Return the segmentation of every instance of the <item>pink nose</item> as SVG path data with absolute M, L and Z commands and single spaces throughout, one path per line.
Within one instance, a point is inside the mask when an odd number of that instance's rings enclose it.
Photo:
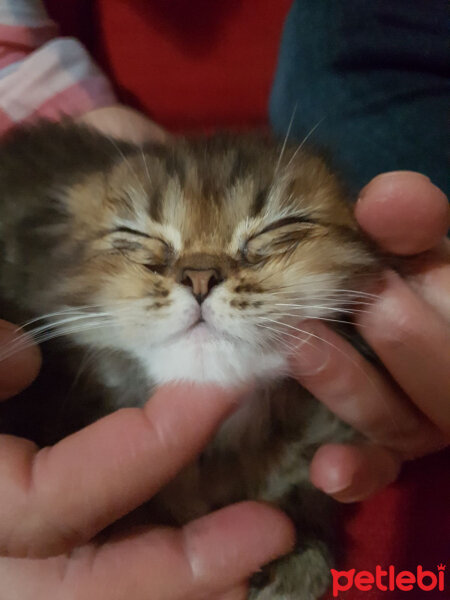
M 192 288 L 192 293 L 200 305 L 208 295 L 211 289 L 221 282 L 220 273 L 215 269 L 194 269 L 184 269 L 181 282 L 184 285 Z

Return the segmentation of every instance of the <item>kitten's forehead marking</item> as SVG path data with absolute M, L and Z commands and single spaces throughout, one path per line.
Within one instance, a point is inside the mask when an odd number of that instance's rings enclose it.
M 135 220 L 139 222 L 146 222 L 148 219 L 148 213 L 146 209 L 146 204 L 147 202 L 146 197 L 143 197 L 143 191 L 136 187 L 129 185 L 126 190 L 126 195 L 131 202 L 130 211 L 130 215 Z M 117 204 L 117 200 L 115 203 Z
M 138 156 L 134 156 L 114 169 L 112 180 L 126 188 L 127 196 L 132 200 L 134 211 L 133 217 L 140 225 L 169 242 L 177 253 L 200 253 L 217 254 L 223 251 L 235 257 L 246 240 L 274 222 L 289 217 L 309 217 L 327 201 L 321 189 L 321 181 L 326 186 L 317 163 L 309 159 L 299 167 L 290 162 L 287 168 L 276 174 L 270 155 L 261 156 L 262 149 L 257 155 L 253 150 L 223 146 L 203 147 L 201 153 L 195 145 L 181 145 L 171 150 L 160 148 Z M 333 186 L 326 190 L 325 196 L 333 195 Z M 125 226 L 132 226 L 130 221 Z
M 180 231 L 175 227 L 171 225 L 167 224 L 159 225 L 155 223 L 155 229 L 159 230 L 161 237 L 171 245 L 175 252 L 180 253 L 183 248 L 183 243 Z

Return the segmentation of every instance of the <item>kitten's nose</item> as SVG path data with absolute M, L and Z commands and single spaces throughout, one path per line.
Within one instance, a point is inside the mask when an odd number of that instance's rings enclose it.
M 192 288 L 192 293 L 200 305 L 208 295 L 212 288 L 219 284 L 222 280 L 220 273 L 217 269 L 194 269 L 184 269 L 182 275 L 181 283 L 184 285 Z

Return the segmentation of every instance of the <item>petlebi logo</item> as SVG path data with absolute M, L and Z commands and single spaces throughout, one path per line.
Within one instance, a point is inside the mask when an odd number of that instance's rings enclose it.
M 423 569 L 422 565 L 417 566 L 415 572 L 406 570 L 398 571 L 392 564 L 386 568 L 376 565 L 375 572 L 367 571 L 356 571 L 354 568 L 347 571 L 339 571 L 331 568 L 332 582 L 332 593 L 334 598 L 345 599 L 345 592 L 355 588 L 362 592 L 369 591 L 373 589 L 377 589 L 384 592 L 391 592 L 397 590 L 408 592 L 420 590 L 426 592 L 436 590 L 445 592 L 445 573 L 446 565 L 441 563 L 432 571 Z

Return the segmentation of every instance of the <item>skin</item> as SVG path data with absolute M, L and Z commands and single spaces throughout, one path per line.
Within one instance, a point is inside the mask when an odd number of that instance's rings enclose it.
M 91 540 L 95 533 L 151 496 L 200 451 L 236 404 L 237 396 L 210 388 L 181 387 L 162 388 L 143 409 L 123 409 L 64 440 L 50 449 L 39 450 L 30 442 L 4 435 L 0 441 L 0 478 L 3 496 L 0 517 L 0 577 L 2 587 L 21 599 L 106 599 L 215 600 L 245 600 L 247 578 L 263 564 L 291 549 L 295 533 L 286 516 L 269 506 L 249 502 L 233 505 L 191 523 L 180 530 L 153 527 L 95 545 Z M 321 323 L 310 324 L 311 331 L 332 344 L 312 345 L 292 357 L 292 374 L 330 408 L 369 436 L 370 443 L 361 448 L 332 444 L 319 449 L 312 463 L 311 477 L 315 485 L 344 502 L 365 498 L 395 479 L 403 461 L 443 448 L 450 439 L 450 375 L 444 358 L 450 355 L 449 321 L 450 251 L 444 236 L 449 222 L 447 198 L 423 175 L 403 172 L 376 177 L 363 191 L 355 210 L 360 225 L 384 250 L 400 255 L 426 254 L 412 259 L 407 278 L 388 271 L 370 313 L 363 313 L 356 325 L 382 359 L 389 375 L 375 370 L 349 345 Z M 120 107 L 109 107 L 83 118 L 107 133 L 139 142 L 164 133 L 137 113 Z M 0 362 L 0 398 L 11 396 L 30 383 L 40 368 L 39 350 L 31 348 L 14 357 L 14 365 Z M 1 323 L 0 340 L 11 340 L 11 325 Z
M 329 352 L 323 345 L 309 365 L 309 374 L 302 375 L 301 357 L 294 358 L 294 368 L 299 380 L 333 411 L 368 436 L 372 442 L 362 448 L 326 445 L 318 451 L 311 466 L 311 479 L 316 486 L 344 502 L 362 500 L 396 479 L 403 461 L 436 451 L 448 445 L 450 440 L 450 371 L 447 366 L 450 353 L 450 243 L 444 236 L 449 226 L 449 206 L 446 196 L 423 175 L 409 171 L 379 175 L 363 190 L 355 211 L 359 224 L 384 249 L 394 254 L 412 257 L 405 277 L 391 271 L 386 272 L 383 284 L 374 292 L 380 295 L 369 312 L 361 314 L 356 321 L 359 331 L 384 363 L 389 375 L 376 371 L 345 342 L 320 324 L 316 331 L 337 347 Z
M 0 577 L 2 588 L 25 600 L 33 598 L 121 599 L 129 596 L 132 589 L 134 600 L 153 598 L 180 600 L 220 598 L 223 591 L 230 600 L 245 598 L 245 580 L 267 562 L 291 549 L 295 540 L 293 526 L 284 514 L 267 505 L 248 502 L 234 505 L 192 522 L 182 529 L 149 527 L 123 537 L 112 537 L 100 545 L 91 542 L 94 535 L 153 495 L 181 468 L 194 458 L 211 437 L 219 424 L 236 405 L 237 396 L 211 388 L 184 387 L 162 388 L 143 409 L 122 410 L 65 439 L 51 448 L 40 450 L 31 442 L 10 436 L 0 436 L 0 478 L 2 489 L 2 507 L 0 521 Z M 21 389 L 39 368 L 39 355 L 33 348 L 16 355 L 14 376 L 8 371 L 6 363 L 0 363 L 0 385 L 5 380 L 8 392 Z M 9 329 L 0 329 L 0 342 L 12 335 Z

